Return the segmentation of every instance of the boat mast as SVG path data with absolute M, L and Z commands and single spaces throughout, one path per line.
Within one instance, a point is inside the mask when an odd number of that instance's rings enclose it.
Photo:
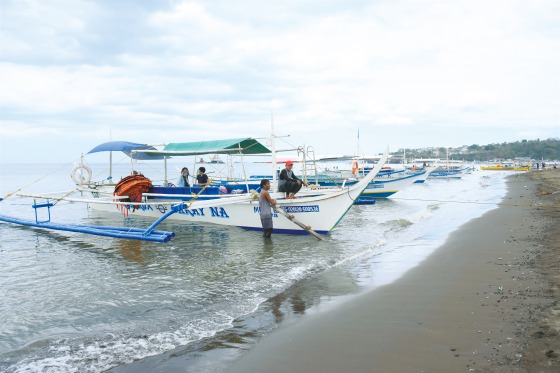
M 249 188 L 248 179 L 244 163 L 243 153 L 241 148 L 241 144 L 239 143 L 238 142 L 238 146 L 240 153 L 241 164 L 242 166 L 244 179 L 245 181 L 246 191 L 248 194 L 250 190 Z
M 168 172 L 167 161 L 168 157 L 166 156 L 164 156 L 164 184 L 166 187 L 169 183 L 168 178 Z
M 271 141 L 272 163 L 273 170 L 272 171 L 272 185 L 274 192 L 277 188 L 277 168 L 276 155 L 275 140 L 274 125 L 273 116 L 273 112 L 271 112 L 271 135 L 270 137 Z
M 358 160 L 360 156 L 360 143 L 359 139 L 360 140 L 359 130 L 358 128 L 357 135 L 357 156 Z
M 113 181 L 112 180 L 112 151 L 110 151 L 109 154 L 109 180 Z
M 307 174 L 306 152 L 306 150 L 305 143 L 302 148 L 302 176 L 303 180 L 307 182 L 308 179 Z
M 357 134 L 357 153 L 355 157 L 354 158 L 358 164 L 359 164 L 361 160 L 362 166 L 364 169 L 365 167 L 365 161 L 364 159 L 360 159 L 360 144 L 359 133 L 359 129 L 358 127 Z M 359 177 L 359 167 L 358 170 L 358 174 L 357 174 Z
M 109 154 L 109 179 L 112 183 L 112 151 L 110 151 Z M 112 141 L 112 131 L 110 128 L 110 141 Z

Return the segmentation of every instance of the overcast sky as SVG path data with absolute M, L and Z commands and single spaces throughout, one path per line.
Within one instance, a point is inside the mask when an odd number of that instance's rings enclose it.
M 56 0 L 0 0 L 0 162 L 68 162 L 109 139 L 153 144 L 269 135 L 272 112 L 277 135 L 291 135 L 287 140 L 291 145 L 312 145 L 318 154 L 355 154 L 359 140 L 360 153 L 376 154 L 388 146 L 394 151 L 400 148 L 484 144 L 560 137 L 560 0 L 468 0 L 414 1 L 392 0 L 294 0 L 272 1 L 255 0 L 169 1 L 114 0 L 100 1 Z

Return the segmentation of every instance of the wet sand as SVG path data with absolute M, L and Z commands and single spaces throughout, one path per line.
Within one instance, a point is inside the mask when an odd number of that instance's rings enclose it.
M 393 283 L 354 298 L 350 301 L 279 327 L 227 368 L 225 372 L 560 372 L 560 195 L 560 169 L 511 175 L 508 179 L 508 195 L 500 207 L 464 225 L 424 262 Z

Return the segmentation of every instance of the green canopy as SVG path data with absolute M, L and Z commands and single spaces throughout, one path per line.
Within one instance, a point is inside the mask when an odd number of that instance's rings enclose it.
M 271 153 L 271 151 L 255 139 L 249 138 L 240 138 L 236 139 L 232 139 L 181 143 L 170 143 L 162 151 L 152 150 L 141 150 L 138 152 L 146 153 L 153 155 L 176 156 L 187 156 L 209 154 L 266 154 Z

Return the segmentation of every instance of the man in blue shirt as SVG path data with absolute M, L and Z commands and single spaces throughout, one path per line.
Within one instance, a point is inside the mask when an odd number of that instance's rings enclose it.
M 208 177 L 205 173 L 205 167 L 199 167 L 197 177 L 196 175 L 197 185 L 200 186 L 206 186 L 208 183 Z

